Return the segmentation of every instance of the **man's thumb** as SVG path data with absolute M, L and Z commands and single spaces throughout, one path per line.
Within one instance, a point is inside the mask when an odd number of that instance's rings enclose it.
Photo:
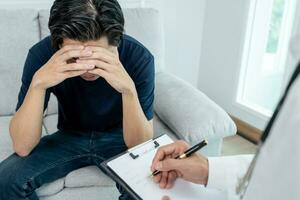
M 156 164 L 155 169 L 159 171 L 166 171 L 177 170 L 179 166 L 179 165 L 178 161 L 180 160 L 171 159 L 168 159 L 161 161 Z

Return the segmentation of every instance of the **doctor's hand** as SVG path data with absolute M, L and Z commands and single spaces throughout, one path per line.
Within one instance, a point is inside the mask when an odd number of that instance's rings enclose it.
M 153 177 L 154 182 L 158 183 L 161 188 L 171 188 L 174 184 L 175 180 L 179 177 L 185 180 L 198 184 L 206 185 L 208 181 L 208 159 L 198 154 L 195 154 L 189 157 L 182 159 L 173 159 L 178 155 L 183 154 L 190 146 L 185 142 L 180 140 L 168 145 L 159 148 L 152 162 L 151 171 L 157 170 L 163 172 Z

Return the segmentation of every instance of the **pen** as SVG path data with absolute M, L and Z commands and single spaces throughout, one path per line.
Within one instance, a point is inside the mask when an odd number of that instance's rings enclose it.
M 182 154 L 175 157 L 175 159 L 183 159 L 190 156 L 199 150 L 203 147 L 207 145 L 209 143 L 205 140 L 203 140 L 203 141 L 195 145 L 187 150 Z M 160 171 L 156 170 L 149 176 L 153 177 L 159 174 L 160 173 L 161 173 Z

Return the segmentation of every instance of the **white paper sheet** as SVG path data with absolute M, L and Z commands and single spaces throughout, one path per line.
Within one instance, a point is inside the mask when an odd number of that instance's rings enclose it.
M 201 199 L 206 200 L 225 200 L 227 195 L 223 192 L 216 190 L 208 189 L 200 185 L 195 184 L 185 181 L 181 179 L 176 180 L 174 187 L 170 189 L 160 189 L 158 185 L 153 182 L 152 178 L 148 177 L 151 173 L 150 166 L 157 149 L 154 148 L 153 142 L 147 142 L 149 143 L 142 144 L 131 150 L 128 151 L 140 156 L 134 160 L 128 153 L 121 156 L 107 163 L 107 165 L 117 173 L 138 195 L 145 200 L 160 200 L 163 196 L 167 195 L 173 200 L 197 200 Z M 160 146 L 174 142 L 168 135 L 163 135 L 155 140 L 160 144 Z

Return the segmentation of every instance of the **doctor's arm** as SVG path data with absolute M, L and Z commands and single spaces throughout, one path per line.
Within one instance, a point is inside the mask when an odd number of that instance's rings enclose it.
M 253 155 L 236 155 L 234 156 L 211 157 L 208 158 L 209 165 L 209 169 L 207 187 L 212 188 L 214 188 L 222 190 L 226 190 L 235 191 L 236 188 L 239 183 L 239 181 L 246 173 L 253 158 Z
M 207 187 L 225 190 L 235 190 L 239 180 L 246 172 L 253 157 L 253 155 L 240 155 L 236 156 L 214 157 L 207 158 L 199 154 L 195 154 L 187 158 L 180 160 L 175 160 L 174 158 L 189 148 L 189 145 L 183 141 L 176 141 L 178 142 L 161 147 L 157 152 L 153 160 L 151 168 L 151 171 L 158 170 L 163 172 L 154 177 L 154 181 L 162 188 L 171 188 L 177 178 L 182 178 L 185 180 L 198 184 L 206 185 Z

